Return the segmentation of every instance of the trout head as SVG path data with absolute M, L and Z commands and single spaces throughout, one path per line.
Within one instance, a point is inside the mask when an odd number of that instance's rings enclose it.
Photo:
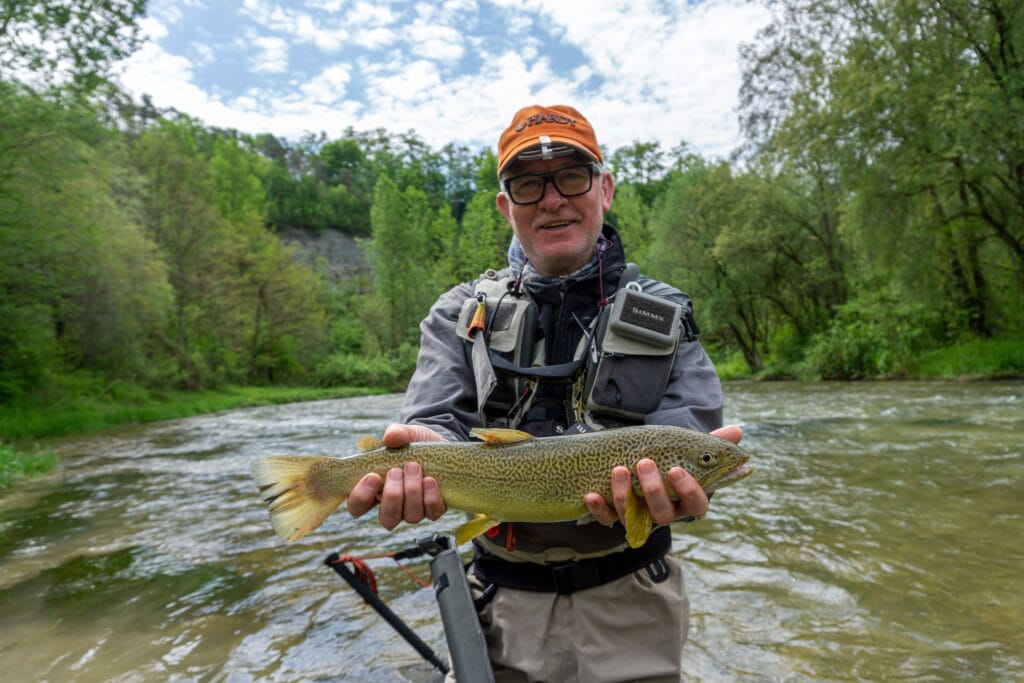
M 707 493 L 730 485 L 750 475 L 754 469 L 748 464 L 749 454 L 739 446 L 719 437 L 704 433 L 682 429 L 678 429 L 652 442 L 649 451 L 657 451 L 658 453 L 649 452 L 645 455 L 656 461 L 664 475 L 671 467 L 679 466 L 687 470 Z

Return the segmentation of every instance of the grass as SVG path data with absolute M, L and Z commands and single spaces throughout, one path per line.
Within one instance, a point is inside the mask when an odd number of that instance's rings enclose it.
M 100 394 L 74 394 L 51 400 L 41 397 L 12 408 L 0 408 L 0 435 L 4 440 L 16 442 L 45 437 L 87 432 L 127 424 L 188 417 L 241 407 L 349 397 L 380 392 L 375 390 L 355 387 L 316 388 L 290 387 L 235 387 L 197 392 L 175 391 L 147 392 L 136 387 L 130 391 L 104 392 Z
M 1019 339 L 970 339 L 958 343 L 952 346 L 924 353 L 916 361 L 911 369 L 911 375 L 916 378 L 927 379 L 1004 379 L 1024 377 L 1024 343 Z
M 46 475 L 53 471 L 59 462 L 58 456 L 51 452 L 26 452 L 20 451 L 9 445 L 0 444 L 0 490 L 7 488 L 16 481 L 23 478 Z
M 920 353 L 908 365 L 897 372 L 870 377 L 876 380 L 888 379 L 909 380 L 942 380 L 951 379 L 973 381 L 1012 379 L 1024 379 L 1024 339 L 1018 338 L 982 339 L 974 338 L 961 340 L 953 345 Z M 709 352 L 714 360 L 717 372 L 723 381 L 745 379 L 767 380 L 806 377 L 798 360 L 781 361 L 777 356 L 769 356 L 766 362 L 767 368 L 757 372 L 750 371 L 743 359 L 742 354 L 719 348 L 710 348 Z
M 356 387 L 313 388 L 309 387 L 238 387 L 198 392 L 172 391 L 150 392 L 136 385 L 106 386 L 102 391 L 66 392 L 59 396 L 38 396 L 16 407 L 0 407 L 0 491 L 20 479 L 48 474 L 57 466 L 59 459 L 54 453 L 41 452 L 32 441 L 40 438 L 88 432 L 121 425 L 187 417 L 243 407 L 328 399 L 382 393 L 378 390 Z

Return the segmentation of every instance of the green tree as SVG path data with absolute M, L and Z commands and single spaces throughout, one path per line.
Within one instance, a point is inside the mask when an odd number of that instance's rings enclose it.
M 615 150 L 608 161 L 617 182 L 624 185 L 631 185 L 645 204 L 650 207 L 659 189 L 658 184 L 666 173 L 665 154 L 658 142 L 642 142 L 636 141 L 632 145 Z
M 507 253 L 512 234 L 510 227 L 497 208 L 494 191 L 484 191 L 476 192 L 466 207 L 455 249 L 455 274 L 457 283 L 474 279 L 487 269 L 491 268 L 500 269 L 507 263 Z
M 649 221 L 650 209 L 645 203 L 634 185 L 630 184 L 616 184 L 612 207 L 607 219 L 619 229 L 628 259 L 637 263 L 642 269 L 646 268 L 651 240 Z
M 0 241 L 0 356 L 0 400 L 45 387 L 50 377 L 64 372 L 82 370 L 129 378 L 147 378 L 157 365 L 147 343 L 153 330 L 162 326 L 170 304 L 170 292 L 162 262 L 136 221 L 135 206 L 123 196 L 129 186 L 120 136 L 102 128 L 97 112 L 80 106 L 67 107 L 54 100 L 12 84 L 0 83 Z
M 214 188 L 213 199 L 222 216 L 234 223 L 245 223 L 254 219 L 262 220 L 267 211 L 267 201 L 263 186 L 258 175 L 258 170 L 261 165 L 258 157 L 243 149 L 236 138 L 221 136 L 214 141 L 212 157 L 209 162 L 209 169 Z
M 91 92 L 108 77 L 111 66 L 132 53 L 139 45 L 138 22 L 144 14 L 145 0 L 5 0 L 0 6 L 0 70 L 8 74 L 25 74 L 28 79 L 42 85 L 52 85 L 68 78 L 73 86 L 86 92 Z
M 773 312 L 768 295 L 783 276 L 777 269 L 778 261 L 772 257 L 772 236 L 761 221 L 763 216 L 750 177 L 734 178 L 728 165 L 723 162 L 713 166 L 692 168 L 686 173 L 673 176 L 667 191 L 652 214 L 650 224 L 653 240 L 649 255 L 653 274 L 687 291 L 699 303 L 698 315 L 706 337 L 723 341 L 740 349 L 751 370 L 764 368 L 766 348 L 771 331 Z
M 135 159 L 146 181 L 144 211 L 147 230 L 160 248 L 168 267 L 168 276 L 175 293 L 175 307 L 171 333 L 158 338 L 179 363 L 183 386 L 194 389 L 213 379 L 214 369 L 222 364 L 221 347 L 217 340 L 226 331 L 238 329 L 233 320 L 224 320 L 210 304 L 226 304 L 217 308 L 231 312 L 235 309 L 225 303 L 232 295 L 229 275 L 222 255 L 223 247 L 229 242 L 224 221 L 216 205 L 216 189 L 205 161 L 199 154 L 196 143 L 197 125 L 188 121 L 178 122 L 162 121 L 159 125 L 144 132 L 135 145 Z
M 1021 329 L 1020 294 L 1024 280 L 1024 195 L 1020 169 L 1024 167 L 1024 63 L 1024 10 L 1019 2 L 998 0 L 981 4 L 965 0 L 865 2 L 809 2 L 786 2 L 778 20 L 747 48 L 743 102 L 745 128 L 764 164 L 805 174 L 831 207 L 841 238 L 857 251 L 853 271 L 869 298 L 881 284 L 892 283 L 922 311 L 939 307 L 953 334 L 966 331 L 985 336 L 999 329 Z M 887 316 L 886 308 L 876 308 L 873 315 Z M 855 309 L 865 313 L 873 309 L 863 304 Z
M 428 257 L 435 251 L 429 229 L 436 217 L 424 192 L 413 186 L 402 191 L 387 175 L 378 180 L 371 212 L 372 238 L 364 243 L 374 277 L 374 293 L 371 304 L 367 308 L 367 328 L 377 335 L 383 350 L 396 350 L 403 344 L 414 343 L 418 340 L 418 325 L 439 293 L 442 286 L 435 280 L 435 263 Z

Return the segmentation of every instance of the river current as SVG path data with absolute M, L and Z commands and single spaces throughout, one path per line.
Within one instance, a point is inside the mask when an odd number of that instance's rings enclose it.
M 755 473 L 715 496 L 702 522 L 674 525 L 674 552 L 682 559 L 692 607 L 690 636 L 683 655 L 687 681 L 1008 681 L 1024 679 L 1024 383 L 727 383 L 727 422 L 742 424 Z M 275 536 L 248 472 L 252 459 L 273 454 L 349 454 L 361 435 L 378 434 L 397 417 L 401 396 L 381 396 L 244 409 L 51 441 L 63 464 L 57 474 L 0 492 L 0 678 L 7 681 L 428 681 L 437 672 L 322 562 L 331 551 L 364 556 L 407 548 L 426 535 L 453 532 L 461 515 L 385 533 L 372 517 L 356 520 L 337 512 L 317 531 L 288 546 Z M 389 559 L 370 560 L 385 601 L 443 658 L 447 648 L 432 589 L 419 587 Z M 411 570 L 428 577 L 426 561 L 411 561 Z

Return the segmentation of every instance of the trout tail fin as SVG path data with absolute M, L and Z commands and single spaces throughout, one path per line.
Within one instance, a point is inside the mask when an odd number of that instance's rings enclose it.
M 312 475 L 319 464 L 328 458 L 301 456 L 274 456 L 253 461 L 252 473 L 264 501 L 267 505 L 275 531 L 284 541 L 291 542 L 316 529 L 341 503 L 346 497 L 312 486 Z

